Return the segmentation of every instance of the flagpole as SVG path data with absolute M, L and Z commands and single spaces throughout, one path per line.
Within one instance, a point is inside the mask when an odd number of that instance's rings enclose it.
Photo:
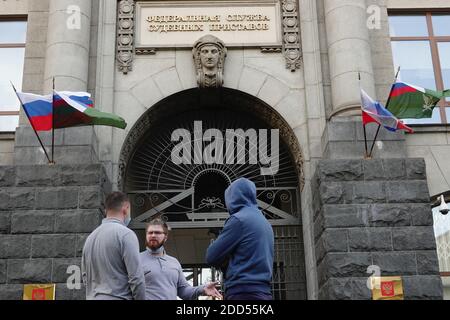
M 54 117 L 55 119 L 54 112 L 54 102 L 55 84 L 55 79 L 53 76 L 53 82 L 52 99 L 52 162 L 50 163 L 55 164 L 54 159 L 54 127 L 55 129 L 54 122 L 55 124 Z
M 363 125 L 364 138 L 365 144 L 365 159 L 367 159 L 368 155 L 368 149 L 367 138 L 366 127 L 364 123 L 364 122 L 362 123 Z M 360 91 L 360 95 L 361 93 L 361 74 L 362 73 L 358 72 L 358 76 Z
M 369 157 L 371 158 L 373 152 L 374 146 L 380 131 L 381 126 L 379 123 L 374 139 L 372 143 L 370 152 Z
M 395 84 L 397 81 L 400 70 L 400 66 L 399 66 L 397 71 L 393 85 L 392 84 L 391 88 L 385 108 L 388 109 L 391 99 L 391 95 L 393 91 Z M 371 157 L 373 152 L 374 146 L 380 130 L 381 126 L 379 123 L 378 127 L 374 140 L 372 144 L 370 152 L 369 157 Z
M 33 124 L 30 119 L 30 115 L 29 115 L 20 98 L 17 93 L 17 91 L 15 87 L 11 81 L 11 84 L 20 103 L 26 115 L 29 120 L 30 124 L 33 129 L 38 140 L 50 164 L 51 162 L 50 158 L 43 144 L 41 139 L 38 134 Z
M 368 151 L 367 135 L 366 130 L 366 125 L 363 123 L 364 138 L 365 142 L 365 159 L 369 158 Z

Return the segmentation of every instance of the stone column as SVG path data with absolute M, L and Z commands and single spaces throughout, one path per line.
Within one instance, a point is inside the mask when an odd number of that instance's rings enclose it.
M 361 72 L 361 86 L 368 94 L 375 98 L 374 74 L 372 63 L 369 31 L 366 24 L 367 18 L 365 1 L 357 0 L 344 0 L 340 1 L 332 0 L 324 0 L 325 17 L 329 58 L 331 83 L 332 87 L 332 101 L 333 107 L 332 116 L 347 116 L 360 107 L 360 99 L 358 77 L 358 72 Z
M 28 1 L 28 10 L 27 23 L 28 27 L 27 32 L 27 40 L 25 52 L 24 69 L 23 74 L 22 91 L 37 94 L 42 94 L 44 74 L 45 70 L 45 59 L 47 38 L 48 14 L 49 0 L 36 0 L 34 1 Z M 20 127 L 29 125 L 29 121 L 21 107 L 20 112 L 19 123 Z
M 91 0 L 50 0 L 49 9 L 49 17 L 47 39 L 47 48 L 45 72 L 44 85 L 44 92 L 50 92 L 52 88 L 52 78 L 56 77 L 56 88 L 74 91 L 87 91 L 89 59 L 90 29 L 91 9 Z
M 47 94 L 51 93 L 53 85 L 53 78 L 55 78 L 55 86 L 57 90 L 77 91 L 87 91 L 88 87 L 89 54 L 91 27 L 91 8 L 92 4 L 90 0 L 49 0 L 47 39 L 45 59 L 44 83 L 42 93 Z M 69 128 L 55 131 L 55 160 L 57 164 L 91 163 L 98 162 L 98 139 L 92 126 L 77 128 Z M 46 164 L 47 160 L 30 126 L 26 122 L 26 125 L 19 127 L 16 133 L 14 163 L 18 165 L 39 164 Z M 39 132 L 39 134 L 49 153 L 51 149 L 51 132 Z

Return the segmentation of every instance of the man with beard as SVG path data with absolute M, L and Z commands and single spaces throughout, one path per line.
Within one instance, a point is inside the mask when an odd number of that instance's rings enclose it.
M 131 219 L 131 207 L 129 199 L 127 195 L 121 192 L 115 192 L 107 196 L 105 201 L 106 217 L 100 226 L 89 235 L 85 243 L 82 254 L 82 274 L 84 282 L 86 285 L 86 300 L 145 300 L 145 285 L 143 272 L 140 264 L 139 253 L 139 243 L 136 234 L 127 227 Z
M 177 296 L 184 300 L 195 300 L 201 295 L 206 295 L 220 299 L 222 299 L 222 295 L 217 291 L 216 287 L 217 283 L 211 282 L 201 286 L 193 287 L 187 282 L 180 264 L 178 260 L 171 256 L 167 255 L 164 249 L 164 245 L 167 240 L 169 228 L 163 220 L 158 218 L 153 220 L 147 225 L 146 232 L 146 242 L 147 250 L 141 253 L 141 263 L 144 272 L 146 287 L 146 300 L 177 300 Z

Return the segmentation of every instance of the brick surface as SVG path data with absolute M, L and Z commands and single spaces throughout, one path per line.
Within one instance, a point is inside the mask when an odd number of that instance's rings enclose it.
M 442 300 L 442 290 L 443 292 L 441 276 L 436 275 L 434 276 L 413 276 L 415 277 L 407 276 L 403 277 L 404 295 L 405 299 L 412 300 Z
M 12 214 L 11 221 L 11 233 L 16 234 L 32 234 L 51 233 L 54 231 L 55 217 L 55 212 L 43 210 L 44 211 L 38 211 L 35 210 L 31 211 L 19 211 Z
M 32 258 L 62 258 L 75 257 L 76 247 L 76 235 L 37 235 L 32 237 Z
M 30 258 L 31 246 L 31 236 L 25 235 L 0 235 L 0 259 L 9 259 L 26 258 Z
M 14 186 L 15 184 L 15 168 L 10 166 L 0 166 L 0 187 L 7 187 Z
M 11 284 L 40 283 L 46 284 L 51 282 L 51 277 L 52 259 L 28 259 L 26 260 L 8 260 L 8 283 Z
M 393 242 L 394 250 L 400 251 L 407 250 L 429 250 L 436 249 L 436 243 L 434 235 L 434 231 L 433 227 L 410 227 L 396 230 L 393 234 Z
M 373 260 L 373 264 L 380 267 L 381 275 L 384 276 L 409 275 L 417 274 L 416 256 L 414 252 L 385 252 L 381 253 L 372 253 Z
M 1 284 L 0 287 L 0 300 L 12 301 L 17 300 L 22 300 L 23 296 L 23 285 L 21 284 Z
M 80 190 L 79 203 L 79 207 L 82 209 L 97 209 L 101 207 L 102 205 L 103 199 L 103 195 L 102 191 L 100 187 L 86 187 L 88 188 L 83 188 Z
M 10 212 L 0 211 L 0 234 L 6 234 L 10 233 L 10 218 L 11 214 Z
M 0 284 L 2 284 L 6 283 L 7 275 L 7 260 L 0 260 Z
M 355 252 L 382 251 L 388 251 L 392 250 L 392 236 L 390 228 L 359 228 L 355 229 L 351 229 L 348 234 L 349 240 L 349 247 L 350 251 Z
M 59 187 L 57 188 L 42 188 L 37 191 L 36 198 L 36 209 L 76 209 L 78 206 L 78 188 L 69 188 Z
M 55 233 L 86 233 L 91 232 L 101 224 L 102 217 L 102 213 L 98 208 L 93 210 L 75 210 L 63 211 L 56 214 Z

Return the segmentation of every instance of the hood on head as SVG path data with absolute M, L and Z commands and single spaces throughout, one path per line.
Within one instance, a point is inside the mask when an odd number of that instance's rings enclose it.
M 256 188 L 255 184 L 251 181 L 245 178 L 240 178 L 232 183 L 225 191 L 225 200 L 226 206 L 229 211 L 230 215 L 238 212 L 244 207 L 257 206 L 256 195 Z

